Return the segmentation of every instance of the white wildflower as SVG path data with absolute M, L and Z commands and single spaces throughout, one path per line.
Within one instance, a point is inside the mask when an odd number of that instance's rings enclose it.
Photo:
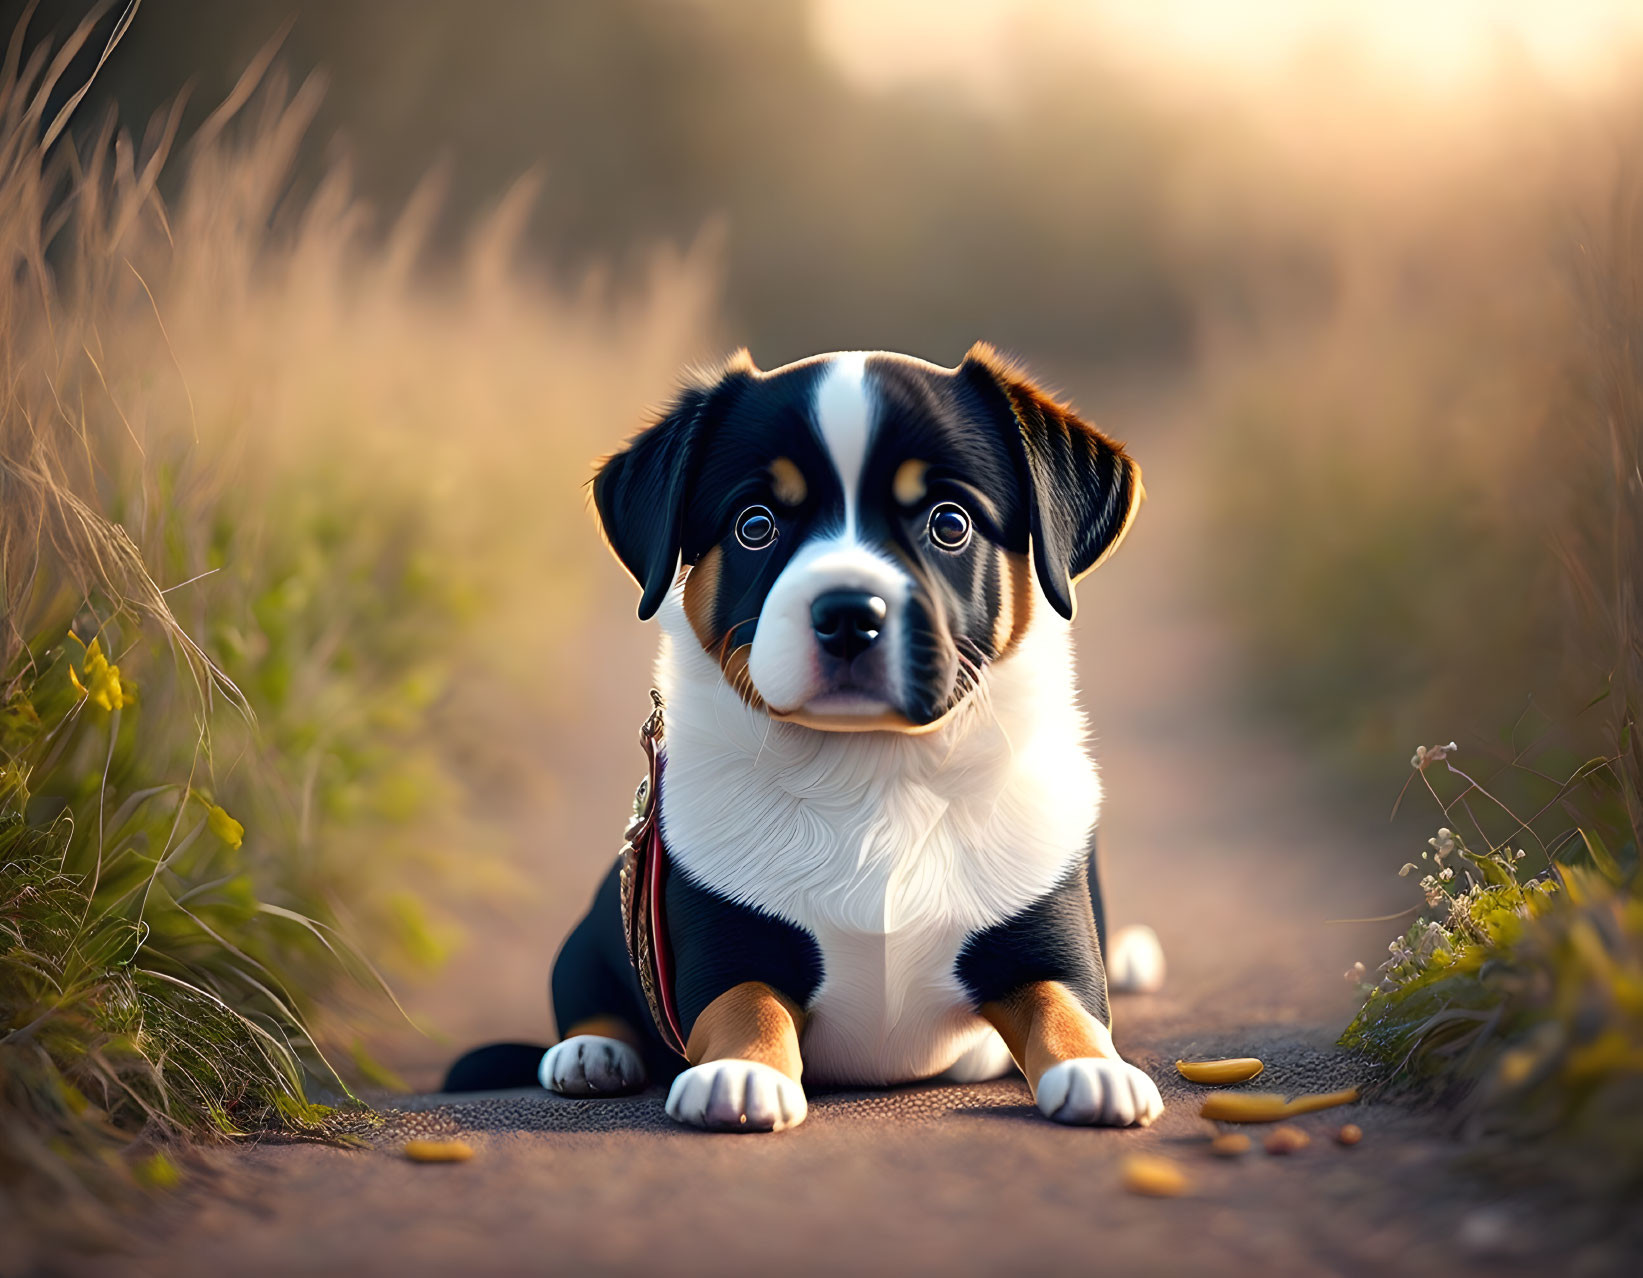
M 1424 771 L 1426 767 L 1442 761 L 1458 750 L 1457 742 L 1452 741 L 1446 745 L 1417 746 L 1410 762 L 1410 766 Z
M 1450 939 L 1449 935 L 1442 925 L 1436 922 L 1428 923 L 1420 939 L 1417 953 L 1423 958 L 1441 950 L 1446 950 Z
M 1446 867 L 1440 871 L 1438 876 L 1441 881 L 1448 882 L 1454 878 L 1454 869 Z

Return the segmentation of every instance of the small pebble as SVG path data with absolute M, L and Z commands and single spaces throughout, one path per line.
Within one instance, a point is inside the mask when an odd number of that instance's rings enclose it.
M 1215 1137 L 1209 1146 L 1213 1155 L 1224 1158 L 1237 1158 L 1248 1152 L 1252 1146 L 1248 1136 L 1242 1133 L 1225 1133 Z
M 1128 1192 L 1145 1196 L 1170 1197 L 1179 1196 L 1187 1192 L 1189 1186 L 1187 1177 L 1175 1163 L 1165 1158 L 1145 1155 L 1133 1155 L 1125 1159 L 1122 1168 L 1122 1185 Z
M 1336 1141 L 1343 1146 L 1350 1146 L 1355 1145 L 1361 1141 L 1363 1133 L 1360 1127 L 1354 1124 L 1344 1124 L 1336 1134 Z
M 1276 1128 L 1265 1138 L 1264 1147 L 1269 1154 L 1278 1155 L 1287 1155 L 1297 1152 L 1310 1144 L 1310 1139 L 1304 1131 L 1292 1126 L 1285 1125 Z
M 463 1141 L 413 1140 L 406 1143 L 403 1148 L 404 1155 L 412 1161 L 429 1163 L 466 1162 L 474 1156 L 473 1148 Z

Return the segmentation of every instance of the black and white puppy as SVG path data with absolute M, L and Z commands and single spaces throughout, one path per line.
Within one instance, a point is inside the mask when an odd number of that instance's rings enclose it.
M 983 345 L 951 370 L 894 353 L 836 353 L 761 372 L 744 352 L 687 387 L 670 410 L 601 467 L 592 490 L 605 536 L 643 592 L 638 614 L 662 627 L 656 682 L 666 700 L 666 768 L 659 819 L 667 852 L 666 933 L 684 1061 L 664 1050 L 626 951 L 614 870 L 556 962 L 552 989 L 562 1040 L 540 1060 L 543 1085 L 576 1096 L 632 1091 L 653 1075 L 678 1070 L 666 1107 L 676 1121 L 710 1129 L 775 1130 L 803 1121 L 806 1083 L 879 1085 L 938 1078 L 974 1081 L 1022 1069 L 1044 1114 L 1067 1124 L 1149 1123 L 1163 1108 L 1156 1085 L 1112 1048 L 1094 834 L 1102 794 L 1076 694 L 1070 636 L 1075 584 L 1118 546 L 1142 502 L 1140 471 L 1123 450 Z M 1133 984 L 1150 985 L 1162 960 L 1151 932 L 1138 928 L 1125 944 Z

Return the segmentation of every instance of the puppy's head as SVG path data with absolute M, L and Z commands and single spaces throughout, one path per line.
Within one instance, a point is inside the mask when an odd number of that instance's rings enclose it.
M 605 533 L 616 555 L 641 586 L 640 618 L 654 616 L 682 575 L 681 605 L 695 636 L 743 698 L 779 717 L 833 730 L 924 729 L 937 723 L 971 691 L 986 666 L 1008 656 L 1030 622 L 1036 600 L 1071 620 L 1074 583 L 1117 547 L 1143 496 L 1139 471 L 1124 451 L 984 346 L 975 347 L 955 370 L 884 352 L 828 354 L 762 373 L 744 352 L 684 390 L 670 411 L 604 464 L 594 482 L 594 500 Z

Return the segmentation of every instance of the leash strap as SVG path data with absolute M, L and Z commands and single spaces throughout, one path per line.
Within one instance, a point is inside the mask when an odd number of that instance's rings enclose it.
M 675 1000 L 670 947 L 666 930 L 665 901 L 667 858 L 660 823 L 662 777 L 665 765 L 664 702 L 659 690 L 651 689 L 652 711 L 641 728 L 640 741 L 647 759 L 647 773 L 635 792 L 633 815 L 626 830 L 620 860 L 620 892 L 625 936 L 631 957 L 654 1024 L 667 1046 L 683 1057 L 686 1047 Z

